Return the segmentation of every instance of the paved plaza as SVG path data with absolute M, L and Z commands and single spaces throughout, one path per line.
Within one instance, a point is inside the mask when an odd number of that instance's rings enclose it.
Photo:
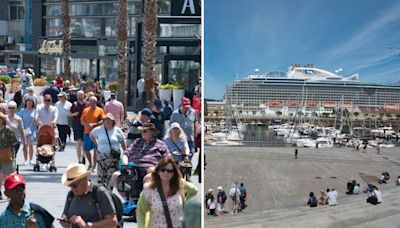
M 382 148 L 382 155 L 377 155 L 375 149 L 369 148 L 367 153 L 352 152 L 350 148 L 340 148 L 314 149 L 300 148 L 298 159 L 294 159 L 294 148 L 227 147 L 205 146 L 207 161 L 205 176 L 206 176 L 204 189 L 215 188 L 220 185 L 224 187 L 225 191 L 229 191 L 230 185 L 236 181 L 244 183 L 248 193 L 247 208 L 242 212 L 234 216 L 227 214 L 221 217 L 214 217 L 206 216 L 205 221 L 206 227 L 217 227 L 248 226 L 242 221 L 254 221 L 254 227 L 287 226 L 294 225 L 296 220 L 300 224 L 307 225 L 309 221 L 317 226 L 319 222 L 338 227 L 339 224 L 359 225 L 369 222 L 373 219 L 375 226 L 385 220 L 388 227 L 396 227 L 391 222 L 399 224 L 400 219 L 393 214 L 400 213 L 398 209 L 400 188 L 395 186 L 395 180 L 400 174 L 400 157 L 399 148 Z M 375 183 L 383 194 L 383 202 L 381 206 L 374 207 L 365 203 L 368 194 L 361 194 L 357 196 L 345 194 L 347 181 L 354 179 L 361 184 L 361 188 L 366 187 L 367 181 L 379 176 L 384 171 L 389 171 L 391 178 L 388 183 L 382 185 Z M 328 207 L 311 209 L 304 206 L 308 198 L 308 192 L 313 191 L 318 198 L 320 190 L 334 187 L 339 191 L 338 205 L 334 211 Z M 348 223 L 342 223 L 356 214 L 359 219 Z M 336 218 L 330 218 L 331 213 L 335 214 Z M 353 212 L 346 214 L 348 210 Z
M 69 163 L 77 162 L 77 158 L 75 150 L 75 143 L 70 141 L 69 141 L 64 152 L 56 152 L 55 157 L 55 161 L 57 169 L 56 173 L 47 171 L 33 172 L 33 166 L 29 165 L 25 166 L 20 166 L 20 174 L 24 176 L 27 182 L 26 197 L 27 201 L 37 203 L 45 208 L 56 218 L 61 216 L 64 206 L 69 188 L 61 184 L 61 177 Z M 23 164 L 23 155 L 22 148 L 20 148 L 17 158 L 17 164 Z M 198 182 L 198 176 L 193 176 L 192 180 L 198 189 L 201 190 L 201 186 Z M 5 199 L 0 202 L 0 211 L 4 210 L 8 203 Z M 196 167 L 198 158 L 197 153 L 193 158 L 193 166 Z M 136 223 L 126 223 L 125 227 L 136 227 Z M 89 178 L 96 181 L 96 172 Z M 57 227 L 61 227 L 57 220 L 53 223 Z M 3 187 L 1 191 L 5 191 Z M 4 193 L 3 196 L 5 198 Z

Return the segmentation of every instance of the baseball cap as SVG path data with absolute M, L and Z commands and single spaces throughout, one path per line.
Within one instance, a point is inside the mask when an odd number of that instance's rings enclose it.
M 26 185 L 26 182 L 22 175 L 16 174 L 12 174 L 8 176 L 7 176 L 4 182 L 5 189 L 8 190 L 12 189 L 21 184 Z
M 181 100 L 181 106 L 185 108 L 189 108 L 190 106 L 190 99 L 185 97 L 184 96 Z
M 150 119 L 154 119 L 155 117 L 150 109 L 146 108 L 145 108 L 141 110 L 141 114 L 144 115 L 148 116 Z
M 175 122 L 171 124 L 171 129 L 178 128 L 180 128 L 180 124 L 177 122 Z
M 111 90 L 110 96 L 115 96 L 116 95 L 116 91 L 114 89 L 112 92 Z
M 64 96 L 65 97 L 68 95 L 64 92 L 61 92 L 56 96 L 60 97 Z
M 218 186 L 217 189 L 221 191 L 223 190 L 223 187 L 222 186 Z
M 162 108 L 163 105 L 161 100 L 160 99 L 156 99 L 155 101 L 154 99 L 153 105 L 157 107 L 158 108 Z

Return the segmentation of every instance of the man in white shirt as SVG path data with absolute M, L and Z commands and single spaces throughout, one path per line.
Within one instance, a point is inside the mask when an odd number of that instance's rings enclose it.
M 328 202 L 328 203 L 330 206 L 334 206 L 337 205 L 337 200 L 338 194 L 336 190 L 334 189 L 336 188 L 332 188 L 330 192 L 327 192 Z
M 44 97 L 44 105 L 38 109 L 38 124 L 39 126 L 44 125 L 50 125 L 54 126 L 55 125 L 57 120 L 58 114 L 57 108 L 51 105 L 52 103 L 52 98 L 50 94 L 46 94 Z
M 65 149 L 67 136 L 70 132 L 69 120 L 68 117 L 73 116 L 69 114 L 70 108 L 71 110 L 72 104 L 68 101 L 67 100 L 67 94 L 64 92 L 62 92 L 58 94 L 58 98 L 59 100 L 60 101 L 56 102 L 55 106 L 57 109 L 58 113 L 58 117 L 56 122 L 59 133 L 60 144 L 60 148 L 59 151 L 63 151 Z
M 235 182 L 234 186 L 233 184 L 229 192 L 229 195 L 232 201 L 232 212 L 231 210 L 230 214 L 236 214 L 238 211 L 239 202 L 239 198 L 241 193 L 240 192 L 239 186 L 237 182 Z

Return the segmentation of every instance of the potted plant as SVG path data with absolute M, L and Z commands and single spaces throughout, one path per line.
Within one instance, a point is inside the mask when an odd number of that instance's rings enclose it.
M 105 101 L 107 101 L 110 97 L 111 91 L 113 91 L 117 92 L 117 91 L 119 87 L 119 85 L 117 81 L 115 81 L 111 82 L 108 86 L 108 90 L 104 90 L 103 93 Z
M 166 99 L 171 100 L 172 92 L 172 91 L 175 87 L 174 85 L 170 84 L 164 84 L 159 86 L 160 90 L 159 89 L 160 98 L 161 100 L 165 100 Z
M 173 95 L 174 109 L 176 109 L 180 107 L 181 102 L 181 98 L 183 98 L 185 94 L 185 82 L 181 80 L 172 80 L 171 83 L 174 86 L 173 91 Z
M 34 86 L 33 87 L 34 93 L 37 97 L 38 98 L 38 102 L 39 104 L 42 103 L 42 96 L 39 96 L 44 90 L 46 87 L 47 82 L 46 81 L 44 78 L 38 78 L 34 80 L 33 83 Z

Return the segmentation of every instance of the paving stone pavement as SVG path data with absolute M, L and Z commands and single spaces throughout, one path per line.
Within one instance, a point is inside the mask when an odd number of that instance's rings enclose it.
M 22 146 L 20 149 L 17 156 L 17 162 L 19 165 L 19 173 L 24 176 L 27 182 L 26 195 L 26 200 L 29 202 L 33 202 L 38 204 L 45 208 L 56 218 L 61 216 L 64 206 L 69 188 L 61 184 L 61 177 L 69 163 L 73 163 L 78 161 L 77 159 L 75 147 L 75 142 L 69 140 L 65 149 L 63 152 L 56 152 L 55 157 L 55 163 L 57 168 L 57 172 L 42 171 L 40 172 L 33 172 L 33 165 L 22 166 L 23 162 L 23 157 Z M 192 179 L 193 183 L 198 187 L 199 191 L 201 190 L 201 184 L 198 183 L 198 176 L 193 176 Z M 8 203 L 5 199 L 0 202 L 0 211 L 4 210 Z M 124 227 L 136 227 L 136 223 L 125 223 Z M 197 166 L 197 156 L 193 156 L 193 167 Z M 95 172 L 89 178 L 96 181 L 97 177 Z M 54 223 L 55 227 L 61 227 L 59 223 L 56 220 Z M 1 190 L 4 191 L 4 186 Z

